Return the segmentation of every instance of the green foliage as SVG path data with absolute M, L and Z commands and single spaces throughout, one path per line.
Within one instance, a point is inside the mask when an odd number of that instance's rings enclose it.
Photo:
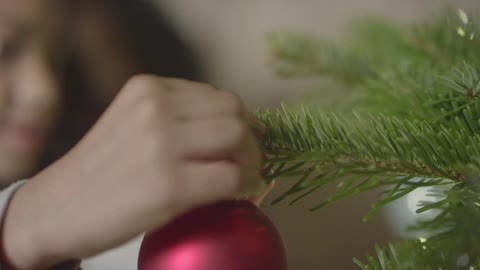
M 383 195 L 365 218 L 369 218 L 384 205 L 420 187 L 443 186 L 435 194 L 436 202 L 423 202 L 419 212 L 435 209 L 440 213 L 431 219 L 419 222 L 413 229 L 431 232 L 432 237 L 393 243 L 386 248 L 376 247 L 376 257 L 369 256 L 366 262 L 355 261 L 361 269 L 403 270 L 414 269 L 480 269 L 480 36 L 480 24 L 475 22 L 462 10 L 447 10 L 439 16 L 420 24 L 403 28 L 380 19 L 366 19 L 354 24 L 345 48 L 306 34 L 282 31 L 269 34 L 268 40 L 272 53 L 273 67 L 278 75 L 286 77 L 318 77 L 327 74 L 344 84 L 356 89 L 361 96 L 349 104 L 352 112 L 323 111 L 317 108 L 283 106 L 276 110 L 259 111 L 258 115 L 269 127 L 262 144 L 267 155 L 266 162 L 275 174 L 266 177 L 296 176 L 297 181 L 273 203 L 288 200 L 291 205 L 328 184 L 338 183 L 336 191 L 311 209 L 316 210 L 336 201 L 360 192 L 382 187 Z
M 274 62 L 274 70 L 279 76 L 286 77 L 297 77 L 301 76 L 306 77 L 327 73 L 341 77 L 343 81 L 357 81 L 370 71 L 363 69 L 366 65 L 365 59 L 355 54 L 348 54 L 341 50 L 333 43 L 329 41 L 316 39 L 304 34 L 292 32 L 279 31 L 267 34 L 267 41 L 271 46 L 271 50 Z

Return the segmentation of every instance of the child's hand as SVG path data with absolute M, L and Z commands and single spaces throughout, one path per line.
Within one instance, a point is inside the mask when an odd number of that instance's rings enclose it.
M 182 80 L 160 78 L 155 76 L 141 75 L 130 80 L 106 112 L 86 136 L 64 157 L 31 180 L 14 195 L 5 221 L 4 242 L 7 254 L 20 269 L 40 269 L 67 259 L 88 257 L 121 244 L 143 232 L 163 225 L 178 215 L 194 207 L 222 199 L 254 195 L 264 184 L 260 176 L 261 156 L 255 137 L 250 128 L 252 121 L 239 98 L 229 92 L 219 91 L 208 85 Z M 258 121 L 255 125 L 262 126 Z

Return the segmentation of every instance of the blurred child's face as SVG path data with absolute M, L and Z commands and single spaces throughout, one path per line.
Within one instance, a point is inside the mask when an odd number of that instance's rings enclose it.
M 4 184 L 29 174 L 36 168 L 38 160 L 55 125 L 60 111 L 61 100 L 57 72 L 61 54 L 58 50 L 62 48 L 60 29 L 62 25 L 59 21 L 60 8 L 51 0 L 0 0 L 0 184 Z

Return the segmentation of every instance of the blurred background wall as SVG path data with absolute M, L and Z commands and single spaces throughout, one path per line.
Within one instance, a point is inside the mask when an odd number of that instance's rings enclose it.
M 267 54 L 263 36 L 269 31 L 281 28 L 312 32 L 325 37 L 337 38 L 349 21 L 355 17 L 370 14 L 384 16 L 400 22 L 412 22 L 437 11 L 446 5 L 467 9 L 480 7 L 480 0 L 295 0 L 244 0 L 240 1 L 226 0 L 152 0 L 158 2 L 159 6 L 199 54 L 205 76 L 205 80 L 220 88 L 237 92 L 252 109 L 258 106 L 275 106 L 281 101 L 293 100 L 303 95 L 309 88 L 309 82 L 294 80 L 282 80 L 273 77 L 267 65 Z M 314 213 L 308 212 L 308 207 L 312 206 L 322 198 L 325 191 L 315 193 L 297 205 L 289 206 L 283 203 L 270 207 L 269 202 L 292 182 L 287 179 L 280 179 L 277 186 L 262 207 L 271 217 L 279 228 L 287 244 L 290 264 L 289 270 L 317 270 L 321 269 L 336 270 L 355 269 L 351 259 L 354 256 L 363 259 L 376 243 L 384 243 L 391 238 L 389 226 L 385 225 L 384 216 L 378 216 L 372 221 L 366 224 L 361 222 L 361 216 L 368 211 L 370 203 L 375 199 L 376 193 L 364 194 L 346 200 Z

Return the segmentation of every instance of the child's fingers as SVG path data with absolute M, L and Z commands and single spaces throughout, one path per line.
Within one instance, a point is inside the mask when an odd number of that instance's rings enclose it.
M 260 139 L 264 134 L 266 132 L 267 126 L 261 121 L 252 113 L 248 112 L 250 113 L 247 113 L 247 122 L 252 129 L 257 139 Z

